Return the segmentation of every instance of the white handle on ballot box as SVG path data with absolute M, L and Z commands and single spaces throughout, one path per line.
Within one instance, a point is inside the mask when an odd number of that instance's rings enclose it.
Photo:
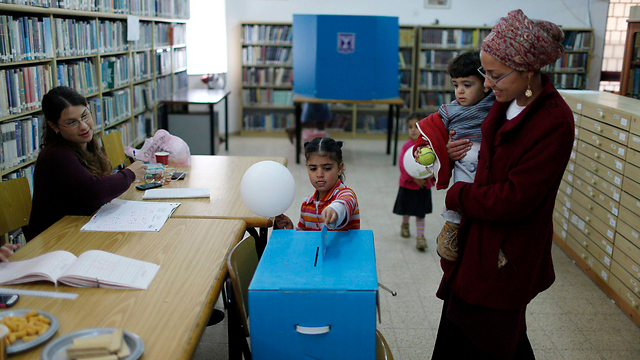
M 309 335 L 316 335 L 328 333 L 330 330 L 330 325 L 319 327 L 308 327 L 297 325 L 296 326 L 296 331 L 299 333 Z

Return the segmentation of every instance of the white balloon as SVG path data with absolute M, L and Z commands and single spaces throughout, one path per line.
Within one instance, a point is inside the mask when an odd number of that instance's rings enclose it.
M 412 177 L 418 179 L 423 179 L 427 178 L 432 175 L 432 171 L 427 167 L 422 165 L 415 161 L 414 156 L 413 158 L 414 147 L 410 147 L 405 153 L 403 159 L 403 164 L 406 172 Z
M 240 184 L 241 196 L 245 205 L 253 212 L 258 215 L 264 217 L 273 217 L 281 214 L 285 212 L 293 202 L 295 194 L 295 181 L 289 170 L 282 164 L 272 161 L 262 161 L 251 166 L 244 174 Z

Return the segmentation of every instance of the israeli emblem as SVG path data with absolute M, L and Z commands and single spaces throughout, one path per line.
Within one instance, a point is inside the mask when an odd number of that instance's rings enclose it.
M 338 52 L 346 54 L 351 53 L 355 51 L 355 33 L 338 33 Z

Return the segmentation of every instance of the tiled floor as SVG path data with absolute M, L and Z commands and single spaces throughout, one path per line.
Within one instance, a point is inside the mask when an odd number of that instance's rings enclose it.
M 391 213 L 398 187 L 398 167 L 392 167 L 392 157 L 385 154 L 386 144 L 384 140 L 345 139 L 343 152 L 346 169 L 346 183 L 355 190 L 359 200 L 363 229 L 374 230 L 379 281 L 399 294 L 395 298 L 385 291 L 381 292 L 382 323 L 377 325 L 389 343 L 395 358 L 401 360 L 430 359 L 437 330 L 442 304 L 434 295 L 442 275 L 434 241 L 443 223 L 439 213 L 443 203 L 444 191 L 433 191 L 434 214 L 427 215 L 425 227 L 429 248 L 425 253 L 415 249 L 415 237 L 403 238 L 399 236 L 401 218 Z M 592 359 L 621 360 L 640 359 L 640 329 L 555 245 L 553 255 L 557 278 L 553 286 L 532 301 L 527 312 L 528 333 L 537 359 Z M 221 154 L 285 156 L 289 159 L 288 167 L 296 180 L 296 198 L 286 214 L 297 220 L 302 199 L 313 191 L 304 166 L 295 164 L 294 147 L 284 138 L 243 137 L 235 136 L 230 139 L 230 150 Z M 227 359 L 226 337 L 226 322 L 207 328 L 194 359 Z M 415 222 L 411 222 L 411 233 L 415 236 Z

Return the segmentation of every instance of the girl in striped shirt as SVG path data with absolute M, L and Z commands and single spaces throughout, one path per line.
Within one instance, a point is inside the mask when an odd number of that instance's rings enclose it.
M 349 230 L 360 229 L 360 222 L 358 202 L 354 191 L 343 184 L 344 178 L 344 164 L 342 160 L 342 141 L 336 141 L 331 138 L 318 137 L 304 144 L 306 163 L 310 181 L 316 191 L 304 200 L 301 207 L 300 219 L 297 226 L 297 230 L 320 231 L 324 224 L 330 230 Z M 286 229 L 294 229 L 293 223 L 290 218 L 283 214 L 276 216 L 277 228 Z

